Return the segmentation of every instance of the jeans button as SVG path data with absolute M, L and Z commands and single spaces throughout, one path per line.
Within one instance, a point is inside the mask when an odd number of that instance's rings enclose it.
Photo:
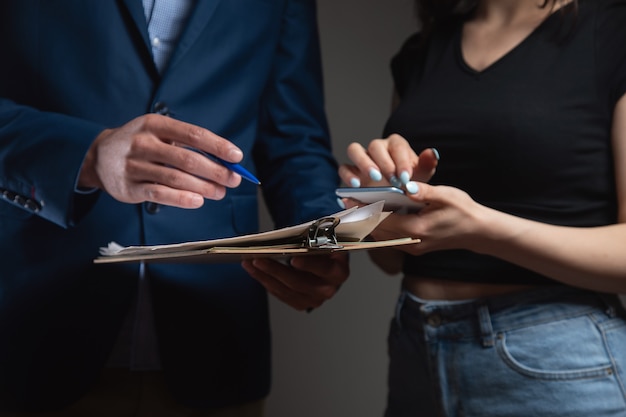
M 442 320 L 440 315 L 436 313 L 433 313 L 427 317 L 427 324 L 433 327 L 437 327 L 441 325 Z

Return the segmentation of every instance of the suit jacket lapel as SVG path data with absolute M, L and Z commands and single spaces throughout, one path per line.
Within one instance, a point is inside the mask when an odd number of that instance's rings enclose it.
M 167 72 L 170 67 L 174 66 L 179 59 L 186 53 L 200 35 L 213 15 L 218 5 L 221 0 L 196 0 L 196 3 L 176 48 L 165 71 Z M 142 38 L 149 55 L 152 56 L 151 47 L 144 10 L 141 0 L 119 0 L 121 7 L 126 9 Z
M 180 38 L 177 46 L 171 58 L 167 68 L 175 66 L 177 62 L 189 49 L 198 38 L 203 30 L 208 24 L 221 0 L 196 0 L 196 4 L 190 16 L 185 29 Z
M 121 5 L 120 6 L 121 8 L 125 7 L 129 14 L 132 20 L 135 24 L 144 42 L 145 46 L 150 54 L 151 56 L 151 49 L 146 19 L 143 7 L 142 0 L 120 0 Z

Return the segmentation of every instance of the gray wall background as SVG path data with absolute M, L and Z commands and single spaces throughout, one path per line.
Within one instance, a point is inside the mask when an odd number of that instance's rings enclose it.
M 376 269 L 364 252 L 351 257 L 351 277 L 336 296 L 319 309 L 310 314 L 295 311 L 272 298 L 270 302 L 273 339 L 273 390 L 267 402 L 267 417 L 381 417 L 383 412 L 386 394 L 386 336 L 399 287 L 399 276 L 386 276 Z M 415 27 L 411 0 L 317 0 L 324 70 L 327 111 L 337 159 L 344 163 L 346 146 L 353 141 L 364 143 L 379 136 L 390 110 L 392 85 L 388 61 Z M 267 214 L 263 212 L 260 220 L 268 227 Z

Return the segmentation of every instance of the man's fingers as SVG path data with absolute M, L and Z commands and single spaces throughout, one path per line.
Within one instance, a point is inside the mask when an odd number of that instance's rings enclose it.
M 257 259 L 243 262 L 242 266 L 252 277 L 256 279 L 271 293 L 282 301 L 299 310 L 314 308 L 319 306 L 335 295 L 342 282 L 349 276 L 349 264 L 347 254 L 330 254 L 332 255 L 295 257 L 290 262 L 290 266 L 268 259 Z
M 310 292 L 302 292 L 293 288 L 294 280 L 286 279 L 284 274 L 277 274 L 282 278 L 277 278 L 275 265 L 271 265 L 273 261 L 267 260 L 254 260 L 252 261 L 246 261 L 242 262 L 242 266 L 251 276 L 262 284 L 267 291 L 278 299 L 295 309 L 301 311 L 320 306 L 325 300 L 315 296 Z
M 210 181 L 223 186 L 233 188 L 239 186 L 241 182 L 241 177 L 221 164 L 202 154 L 193 150 L 186 148 L 164 144 L 160 144 L 157 149 L 153 150 L 155 161 L 166 166 L 175 168 L 190 174 L 201 179 Z M 169 182 L 164 182 L 157 180 L 155 181 L 170 185 L 179 188 Z M 192 191 L 201 192 L 200 190 L 189 189 Z
M 155 114 L 148 114 L 136 119 L 136 123 L 140 124 L 142 129 L 150 132 L 165 142 L 170 143 L 172 142 L 199 149 L 230 162 L 239 163 L 243 157 L 242 151 L 230 141 L 208 130 L 195 125 L 164 116 Z
M 291 259 L 291 265 L 298 270 L 307 272 L 317 277 L 320 277 L 332 287 L 343 283 L 349 274 L 349 259 L 347 254 L 335 252 L 329 255 L 317 256 L 311 256 L 295 257 Z
M 128 193 L 134 198 L 143 199 L 154 202 L 169 205 L 172 201 L 176 207 L 189 207 L 187 202 L 192 194 L 213 200 L 220 200 L 225 196 L 226 190 L 224 185 L 214 181 L 208 181 L 173 167 L 140 160 L 132 160 L 127 162 L 127 183 Z M 242 180 L 236 176 L 233 182 L 237 183 Z M 164 193 L 162 187 L 166 188 L 170 192 Z M 184 203 L 176 203 L 179 199 Z M 236 175 L 231 173 L 227 175 Z
M 177 190 L 158 184 L 144 184 L 136 186 L 136 190 L 130 192 L 131 195 L 137 195 L 142 197 L 137 201 L 149 201 L 164 205 L 189 209 L 200 208 L 204 203 L 204 199 L 202 195 L 187 191 Z

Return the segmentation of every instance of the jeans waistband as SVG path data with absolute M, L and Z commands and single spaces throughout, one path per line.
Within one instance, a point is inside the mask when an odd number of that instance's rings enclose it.
M 423 300 L 405 291 L 402 292 L 398 301 L 396 316 L 397 324 L 401 327 L 407 326 L 422 331 L 426 339 L 437 338 L 450 338 L 479 337 L 484 347 L 493 346 L 496 335 L 499 330 L 528 326 L 544 321 L 549 321 L 586 314 L 595 310 L 601 309 L 611 316 L 622 313 L 623 309 L 616 295 L 604 294 L 563 286 L 552 286 L 498 296 L 459 301 Z

